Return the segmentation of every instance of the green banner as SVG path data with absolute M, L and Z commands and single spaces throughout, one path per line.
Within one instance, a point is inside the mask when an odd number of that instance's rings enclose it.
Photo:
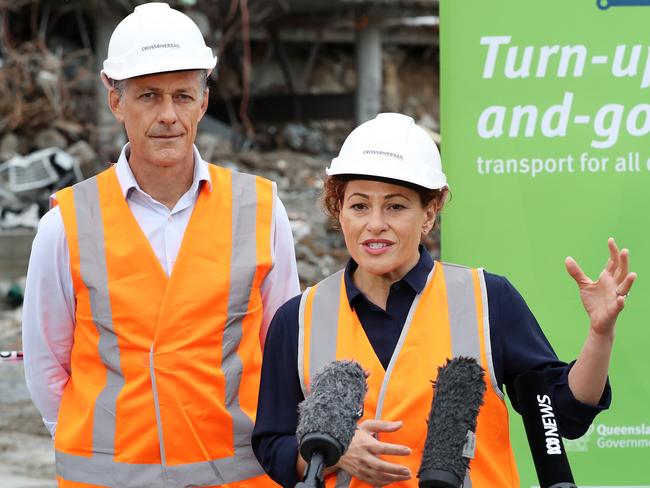
M 442 217 L 442 259 L 473 266 L 507 276 L 523 295 L 561 359 L 570 360 L 577 356 L 590 327 L 574 282 L 564 268 L 564 258 L 571 254 L 592 279 L 596 279 L 608 258 L 607 237 L 614 236 L 619 246 L 630 248 L 631 268 L 640 274 L 619 320 L 610 373 L 613 396 L 612 408 L 598 416 L 587 434 L 577 441 L 565 441 L 577 486 L 650 486 L 650 299 L 649 281 L 645 273 L 650 263 L 648 216 L 650 204 L 650 0 L 544 0 L 442 0 L 440 7 L 442 157 L 453 195 Z M 511 429 L 523 488 L 538 485 L 520 417 L 511 413 Z

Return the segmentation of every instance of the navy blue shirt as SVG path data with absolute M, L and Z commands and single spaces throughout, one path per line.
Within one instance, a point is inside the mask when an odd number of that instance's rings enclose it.
M 610 405 L 611 391 L 608 383 L 599 404 L 595 407 L 581 403 L 574 398 L 568 386 L 568 373 L 572 365 L 559 360 L 530 310 L 521 296 L 506 278 L 486 272 L 485 277 L 489 308 L 490 335 L 496 379 L 502 391 L 504 386 L 513 405 L 517 409 L 514 380 L 522 371 L 541 370 L 549 384 L 558 422 L 562 435 L 567 438 L 575 438 L 584 434 L 595 416 Z M 297 405 L 304 399 L 300 385 L 297 368 L 299 296 L 291 299 L 279 309 L 272 320 L 266 340 L 257 415 L 252 441 L 254 451 L 265 471 L 280 485 L 293 488 L 297 482 L 296 465 L 298 444 L 295 434 L 298 420 Z M 358 264 L 349 259 L 344 276 L 348 300 L 355 310 L 373 348 L 383 366 L 387 368 L 415 296 L 423 290 L 434 261 L 421 245 L 419 263 L 402 278 L 391 286 L 385 310 L 370 302 L 354 284 L 352 276 Z

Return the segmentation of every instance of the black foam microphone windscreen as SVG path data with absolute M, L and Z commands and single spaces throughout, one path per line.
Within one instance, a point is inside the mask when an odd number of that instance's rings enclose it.
M 471 357 L 457 357 L 450 360 L 443 366 L 438 368 L 438 376 L 434 384 L 434 395 L 428 425 L 428 430 L 419 475 L 419 488 L 460 488 L 463 484 L 470 460 L 474 455 L 476 423 L 486 388 L 483 368 Z
M 325 366 L 312 380 L 310 394 L 298 405 L 299 417 L 296 434 L 300 444 L 300 451 L 304 459 L 309 461 L 316 449 L 324 453 L 326 467 L 335 464 L 348 447 L 357 428 L 357 421 L 362 417 L 364 400 L 367 389 L 365 372 L 356 361 L 335 361 Z
M 551 401 L 549 388 L 544 376 L 539 371 L 527 371 L 516 377 L 514 384 L 519 408 L 524 424 L 539 482 L 541 488 L 576 488 L 564 447 Z

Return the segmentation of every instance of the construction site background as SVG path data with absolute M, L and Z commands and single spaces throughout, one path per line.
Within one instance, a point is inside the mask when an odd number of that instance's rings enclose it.
M 326 168 L 352 127 L 384 110 L 410 114 L 439 144 L 438 0 L 181 0 L 168 2 L 193 18 L 220 59 L 210 82 L 210 108 L 200 126 L 196 143 L 203 159 L 275 180 L 292 225 L 301 284 L 305 287 L 340 268 L 348 257 L 341 238 L 322 213 L 318 201 Z M 52 442 L 27 394 L 20 357 L 22 296 L 29 255 L 39 218 L 48 210 L 51 193 L 104 169 L 115 162 L 126 139 L 122 128 L 112 118 L 98 74 L 113 27 L 141 1 L 121 0 L 0 0 L 0 352 L 0 422 L 0 486 L 19 488 L 55 488 Z M 439 231 L 434 232 L 425 243 L 435 257 L 439 255 Z

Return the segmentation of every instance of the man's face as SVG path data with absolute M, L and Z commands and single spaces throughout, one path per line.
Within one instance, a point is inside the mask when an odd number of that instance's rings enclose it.
M 151 164 L 164 167 L 180 164 L 189 164 L 193 161 L 192 148 L 196 135 L 198 123 L 206 111 L 208 103 L 208 90 L 203 91 L 199 71 L 190 70 L 147 75 L 129 79 L 122 96 L 114 88 L 109 91 L 109 104 L 117 120 L 124 123 L 130 144 L 132 164 Z

